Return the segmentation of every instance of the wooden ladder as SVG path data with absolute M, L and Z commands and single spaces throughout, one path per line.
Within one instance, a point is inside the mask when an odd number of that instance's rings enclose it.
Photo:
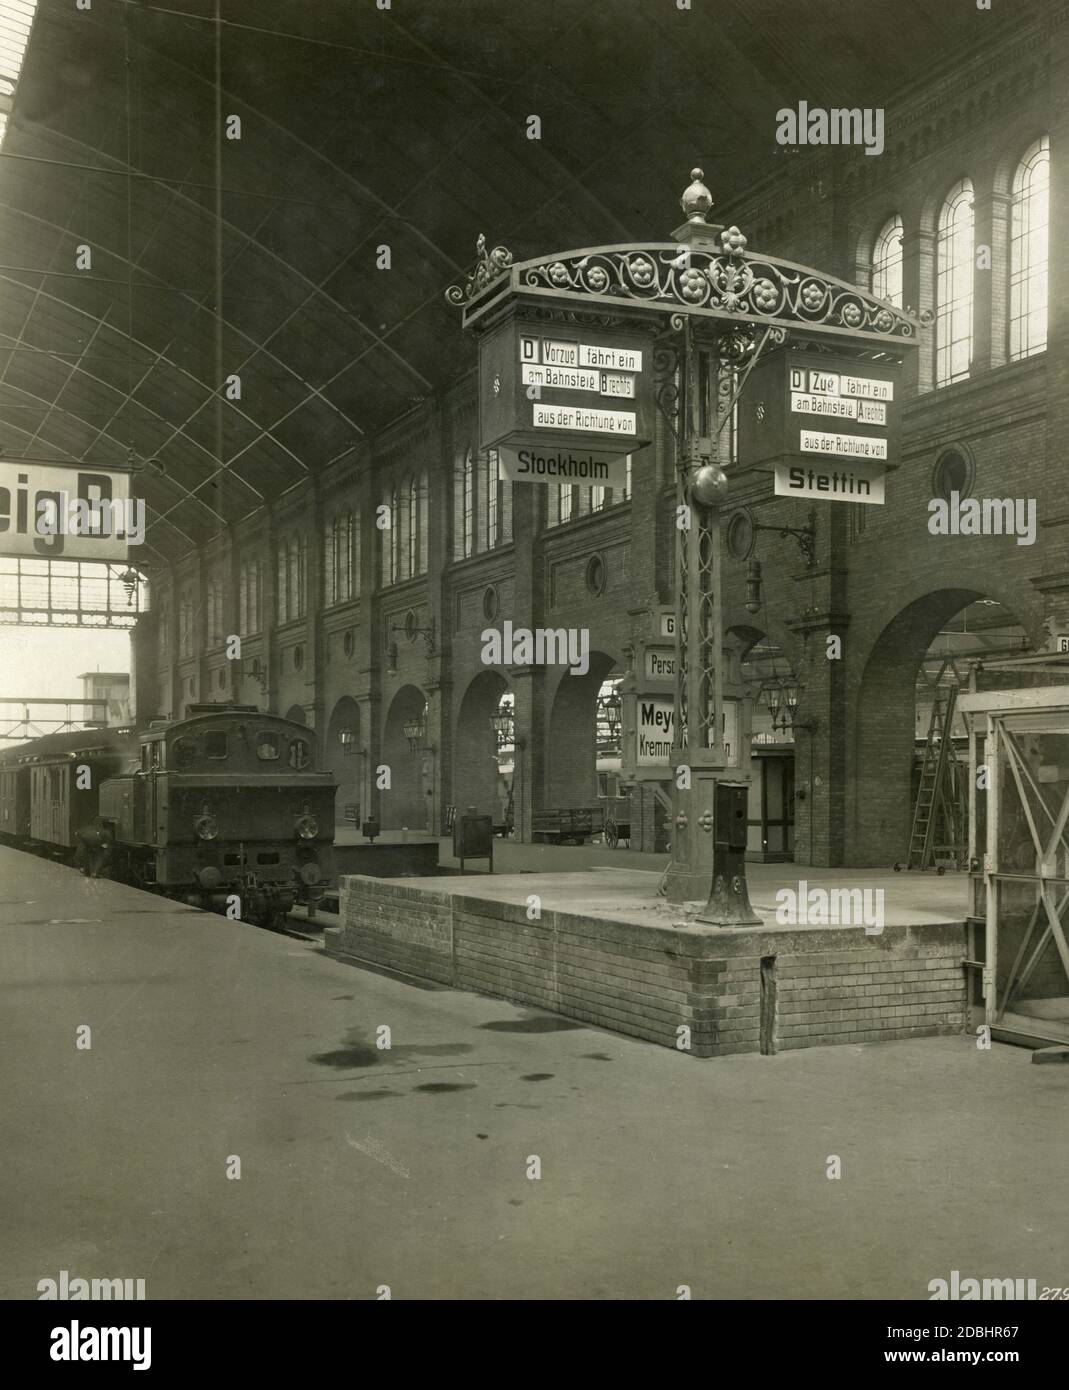
M 932 711 L 911 828 L 907 868 L 925 870 L 931 867 L 938 858 L 950 858 L 956 863 L 962 852 L 956 791 L 960 773 L 951 735 L 958 690 L 958 686 L 953 684 L 934 691 Z M 940 810 L 943 817 L 943 824 L 953 843 L 935 844 L 935 832 Z

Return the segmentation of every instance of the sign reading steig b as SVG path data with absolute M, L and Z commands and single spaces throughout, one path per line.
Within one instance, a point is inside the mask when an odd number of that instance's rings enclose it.
M 479 338 L 480 448 L 498 450 L 504 476 L 515 482 L 623 487 L 627 478 L 626 458 L 646 446 L 652 438 L 652 350 L 649 336 L 627 327 L 612 332 L 580 320 L 559 326 L 511 316 Z
M 126 561 L 129 545 L 143 543 L 145 530 L 144 501 L 129 497 L 129 479 L 126 474 L 59 466 L 44 466 L 33 461 L 0 462 L 0 556 L 109 561 Z

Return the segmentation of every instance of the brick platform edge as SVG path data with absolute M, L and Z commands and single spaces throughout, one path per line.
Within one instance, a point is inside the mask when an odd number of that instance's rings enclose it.
M 341 926 L 325 930 L 326 953 L 342 961 L 367 962 L 460 988 L 529 1005 L 704 1057 L 957 1033 L 966 1025 L 965 923 L 886 927 L 881 935 L 867 936 L 862 928 L 670 928 L 544 909 L 539 921 L 528 921 L 524 906 L 351 875 L 340 882 Z M 679 1047 L 682 1026 L 690 1029 L 690 1049 Z

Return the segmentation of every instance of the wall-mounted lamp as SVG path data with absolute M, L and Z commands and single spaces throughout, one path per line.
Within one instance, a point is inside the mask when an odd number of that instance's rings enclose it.
M 762 593 L 761 562 L 752 558 L 749 562 L 746 584 L 746 596 L 745 609 L 752 614 L 757 613 L 762 605 Z
M 436 654 L 435 643 L 435 627 L 433 617 L 428 628 L 423 628 L 417 625 L 415 613 L 410 611 L 406 616 L 403 626 L 391 625 L 389 633 L 403 632 L 409 642 L 413 642 L 417 636 L 421 636 L 424 641 L 427 656 L 431 657 Z M 396 645 L 393 649 L 396 657 Z
M 391 642 L 387 644 L 386 653 L 386 664 L 387 674 L 391 675 L 396 675 L 398 666 L 398 648 L 396 642 Z
M 796 718 L 801 688 L 796 678 L 792 675 L 785 677 L 773 676 L 763 684 L 758 696 L 766 705 L 770 713 L 773 729 L 792 733 L 799 730 L 812 732 L 816 727 L 815 721 L 801 721 Z
M 354 742 L 352 730 L 349 728 L 343 728 L 339 734 L 339 740 L 345 755 L 351 755 L 354 750 Z
M 807 566 L 813 566 L 815 558 L 816 508 L 809 509 L 806 526 L 772 525 L 757 523 L 750 508 L 742 507 L 733 512 L 727 524 L 728 550 L 738 559 L 750 559 L 756 543 L 757 533 L 764 531 L 777 533 L 781 538 L 794 537 Z
M 403 731 L 408 742 L 413 755 L 417 754 L 422 746 L 426 731 L 426 719 L 425 712 L 419 716 L 404 722 Z
M 127 605 L 133 607 L 140 576 L 132 567 L 128 567 L 125 571 L 118 576 L 120 582 L 127 597 Z

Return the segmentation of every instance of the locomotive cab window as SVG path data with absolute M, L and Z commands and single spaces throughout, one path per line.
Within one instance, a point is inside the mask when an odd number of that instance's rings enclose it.
M 302 769 L 310 763 L 310 750 L 308 742 L 301 738 L 295 738 L 290 742 L 288 761 L 291 768 Z
M 204 736 L 204 752 L 206 758 L 217 759 L 226 759 L 228 751 L 227 734 L 223 731 L 214 730 L 207 732 Z
M 279 756 L 279 740 L 276 733 L 268 731 L 264 731 L 257 736 L 256 745 L 257 757 L 262 760 L 276 760 Z
M 181 770 L 191 768 L 196 762 L 196 749 L 195 742 L 187 737 L 179 737 L 173 743 L 173 754 L 176 768 Z

